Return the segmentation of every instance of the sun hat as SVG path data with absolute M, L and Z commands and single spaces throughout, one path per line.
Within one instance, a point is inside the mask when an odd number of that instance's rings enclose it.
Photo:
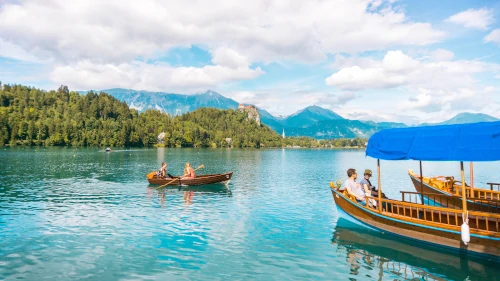
M 372 171 L 370 169 L 366 169 L 364 172 L 364 174 L 372 175 Z

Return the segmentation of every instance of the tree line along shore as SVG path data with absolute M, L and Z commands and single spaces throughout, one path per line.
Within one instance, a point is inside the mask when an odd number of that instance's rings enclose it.
M 247 147 L 251 148 L 272 147 L 330 147 L 334 148 L 353 147 L 364 147 L 366 138 L 318 140 L 307 137 L 291 137 L 283 138 L 264 124 L 260 125 L 248 118 L 246 113 L 231 109 L 223 110 L 212 108 L 203 108 L 178 116 L 170 116 L 157 110 L 148 110 L 142 112 L 129 108 L 127 104 L 105 93 L 98 93 L 91 91 L 84 95 L 69 90 L 65 85 L 55 90 L 47 91 L 20 85 L 4 85 L 0 84 L 0 145 L 52 146 L 101 147 L 149 147 L 154 146 L 177 147 L 232 147 L 236 148 Z M 157 137 L 162 133 L 162 139 Z

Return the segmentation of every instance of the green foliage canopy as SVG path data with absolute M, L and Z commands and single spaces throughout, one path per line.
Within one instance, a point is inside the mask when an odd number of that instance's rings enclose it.
M 222 110 L 211 108 L 201 108 L 183 115 L 173 117 L 156 110 L 148 110 L 142 113 L 128 107 L 128 105 L 105 93 L 96 93 L 91 91 L 84 95 L 69 91 L 66 86 L 62 86 L 56 91 L 46 91 L 20 85 L 0 85 L 0 145 L 90 146 L 146 147 L 156 145 L 171 147 L 253 147 L 251 148 L 296 146 L 305 147 L 345 147 L 364 146 L 366 140 L 360 139 L 318 140 L 303 137 L 283 138 L 265 125 L 259 125 L 253 120 L 248 120 L 247 114 L 234 110 Z M 164 139 L 159 143 L 157 137 L 162 132 L 166 133 Z

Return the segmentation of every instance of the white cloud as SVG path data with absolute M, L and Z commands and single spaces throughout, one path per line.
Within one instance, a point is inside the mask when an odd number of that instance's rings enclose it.
M 431 54 L 432 59 L 436 61 L 448 61 L 453 59 L 454 57 L 454 53 L 448 50 L 442 49 L 436 49 L 438 50 L 434 50 Z
M 385 89 L 406 86 L 441 89 L 445 89 L 463 87 L 467 87 L 473 84 L 475 80 L 472 74 L 490 71 L 500 71 L 500 65 L 478 61 L 461 60 L 451 61 L 426 61 L 409 57 L 400 51 L 388 51 L 381 62 L 373 60 L 369 67 L 362 68 L 356 65 L 343 68 L 333 74 L 325 79 L 325 83 L 330 86 L 335 86 L 343 90 Z
M 249 62 L 247 58 L 241 55 L 235 51 L 231 49 L 224 47 L 223 47 L 216 49 L 212 54 L 213 58 L 212 60 L 214 64 L 219 64 L 217 65 L 225 66 L 236 69 L 242 67 L 246 68 L 249 64 Z
M 490 33 L 484 38 L 484 41 L 487 42 L 495 43 L 500 45 L 500 28 L 494 30 Z
M 469 9 L 465 11 L 455 14 L 444 21 L 449 22 L 461 25 L 467 28 L 478 29 L 483 30 L 487 30 L 492 23 L 494 22 L 493 11 L 485 8 L 479 9 Z
M 377 89 L 390 88 L 400 86 L 406 83 L 404 76 L 396 75 L 387 75 L 383 68 L 374 68 L 362 69 L 356 65 L 351 67 L 342 69 L 329 77 L 325 80 L 327 85 L 332 86 L 336 86 L 343 90 L 348 90 L 352 91 L 366 89 L 366 88 Z
M 118 0 L 110 1 L 86 0 L 74 1 L 52 0 L 43 2 L 28 0 L 17 5 L 5 4 L 0 11 L 0 37 L 36 55 L 53 57 L 59 61 L 70 62 L 81 60 L 89 60 L 99 63 L 119 63 L 143 57 L 151 57 L 172 47 L 196 45 L 206 46 L 211 50 L 227 46 L 252 61 L 298 60 L 307 62 L 322 60 L 327 53 L 354 52 L 382 49 L 394 44 L 407 45 L 424 45 L 436 42 L 444 37 L 444 33 L 433 29 L 429 23 L 413 22 L 407 18 L 404 13 L 391 7 L 390 1 L 366 1 L 360 0 L 346 1 L 259 1 L 235 2 L 219 0 L 193 3 L 188 1 L 129 1 L 125 4 Z M 375 12 L 367 7 L 378 7 Z
M 352 108 L 345 112 L 343 110 L 336 112 L 342 114 L 345 118 L 350 119 L 366 121 L 381 122 L 401 122 L 407 125 L 415 125 L 421 123 L 418 117 L 408 115 L 404 115 L 395 113 L 381 112 L 367 112 L 366 109 L 354 109 Z
M 494 88 L 488 87 L 482 89 L 478 86 L 473 88 L 462 88 L 438 91 L 431 89 L 419 88 L 416 97 L 402 102 L 398 103 L 398 110 L 404 111 L 411 110 L 416 110 L 427 113 L 441 114 L 446 113 L 444 117 L 449 118 L 461 112 L 467 111 L 470 112 L 481 112 L 486 113 L 485 109 L 497 103 L 492 98 L 491 94 Z
M 342 65 L 343 67 L 324 80 L 326 84 L 344 90 L 354 91 L 380 89 L 394 89 L 391 102 L 397 105 L 398 111 L 414 113 L 419 111 L 428 114 L 437 114 L 446 109 L 450 112 L 455 113 L 462 111 L 480 111 L 495 103 L 492 93 L 496 93 L 496 88 L 492 86 L 485 87 L 475 78 L 475 74 L 486 73 L 498 73 L 500 69 L 500 64 L 471 60 L 450 60 L 453 53 L 442 50 L 438 52 L 432 52 L 431 58 L 413 58 L 400 51 L 388 51 L 382 60 L 377 60 L 370 58 L 364 58 L 365 68 L 354 65 L 349 66 L 348 62 L 357 63 L 358 59 L 348 59 L 340 57 L 341 62 L 333 65 Z M 408 96 L 406 100 L 401 100 L 404 96 Z
M 0 57 L 4 57 L 22 61 L 27 62 L 32 62 L 43 63 L 44 61 L 36 56 L 25 50 L 17 45 L 14 44 L 10 42 L 3 40 L 0 36 Z M 48 62 L 50 61 L 46 61 L 44 62 Z
M 407 73 L 415 69 L 419 65 L 419 61 L 415 60 L 410 57 L 406 55 L 401 51 L 389 51 L 384 57 L 382 62 L 382 66 L 385 71 L 392 72 Z
M 56 66 L 51 74 L 52 80 L 76 89 L 102 89 L 114 87 L 121 87 L 135 89 L 145 89 L 157 91 L 175 91 L 189 93 L 211 88 L 223 83 L 232 81 L 253 79 L 265 73 L 259 68 L 252 69 L 244 64 L 245 58 L 232 50 L 226 49 L 215 52 L 213 62 L 218 64 L 201 67 L 173 67 L 164 63 L 148 64 L 137 60 L 131 63 L 111 64 L 113 63 L 101 64 L 85 60 L 74 64 Z
M 338 109 L 343 105 L 357 98 L 356 93 L 351 92 L 335 93 L 320 91 L 298 90 L 289 92 L 281 89 L 266 89 L 268 90 L 254 91 L 241 91 L 225 92 L 224 95 L 244 104 L 252 104 L 264 109 L 275 116 L 284 115 L 289 115 L 302 109 L 310 105 L 316 105 L 336 111 Z M 282 102 L 286 99 L 286 103 Z

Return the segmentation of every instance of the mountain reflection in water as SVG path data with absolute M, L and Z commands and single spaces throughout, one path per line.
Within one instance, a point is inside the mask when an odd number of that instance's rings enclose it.
M 480 258 L 472 257 L 430 246 L 374 231 L 357 225 L 340 217 L 333 234 L 332 244 L 337 246 L 337 253 L 345 255 L 345 259 L 350 267 L 346 273 L 350 276 L 349 280 L 354 280 L 358 277 L 363 281 L 367 277 L 372 280 L 396 279 L 401 280 L 498 280 L 497 273 L 494 262 Z

